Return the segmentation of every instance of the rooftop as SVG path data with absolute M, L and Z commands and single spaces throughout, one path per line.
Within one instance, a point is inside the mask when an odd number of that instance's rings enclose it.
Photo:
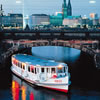
M 30 55 L 22 54 L 17 54 L 13 56 L 13 57 L 19 61 L 24 63 L 28 63 L 29 65 L 33 65 L 37 66 L 36 65 L 44 66 L 48 66 L 51 67 L 49 66 L 53 67 L 52 66 L 65 65 L 64 63 L 55 62 L 55 61 L 46 60 L 34 57 Z
M 47 16 L 49 15 L 43 14 L 32 14 L 32 16 Z

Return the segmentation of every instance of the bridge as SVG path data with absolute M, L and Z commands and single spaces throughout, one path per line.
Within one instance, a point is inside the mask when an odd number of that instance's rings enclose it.
M 26 31 L 20 30 L 22 31 L 15 30 L 11 31 L 13 30 L 4 30 L 0 31 L 0 37 L 4 43 L 7 43 L 11 45 L 11 49 L 10 47 L 5 53 L 1 54 L 0 60 L 1 64 L 4 60 L 5 59 L 12 55 L 12 54 L 20 49 L 33 47 L 36 46 L 61 46 L 75 48 L 87 53 L 88 53 L 95 58 L 94 59 L 94 60 L 96 64 L 96 67 L 100 68 L 100 54 L 99 56 L 100 52 L 99 46 L 100 42 L 99 43 L 100 39 L 100 31 L 96 31 L 82 30 L 76 31 L 78 30 L 72 31 L 74 30 L 34 30 Z
M 51 40 L 57 39 L 60 40 L 100 40 L 100 30 L 27 30 L 29 31 L 21 30 L 4 30 L 0 31 L 0 38 L 3 39 L 12 39 L 16 40 L 23 39 L 29 39 L 34 40 L 38 39 Z
M 64 40 L 51 40 L 53 41 L 45 40 L 15 40 L 17 41 L 13 40 L 4 40 L 3 42 L 11 45 L 11 48 L 8 49 L 7 52 L 6 52 L 2 54 L 1 53 L 0 62 L 1 64 L 2 62 L 13 54 L 21 49 L 25 48 L 26 49 L 31 47 L 44 46 L 58 46 L 69 47 L 73 48 L 78 49 L 89 54 L 94 57 L 94 60 L 96 64 L 97 65 L 97 60 L 98 59 L 100 59 L 96 57 L 99 57 L 97 56 L 99 52 L 100 52 L 98 48 L 98 44 L 99 42 L 95 40 L 91 40 L 93 41 L 89 40 L 86 41 L 82 40 L 83 41 L 78 40 L 69 40 L 71 41 L 67 40 L 66 41 Z M 99 62 L 98 64 L 99 65 Z M 97 67 L 99 66 L 96 66 Z

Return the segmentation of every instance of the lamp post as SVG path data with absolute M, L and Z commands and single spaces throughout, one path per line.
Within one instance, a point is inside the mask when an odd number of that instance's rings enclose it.
M 24 17 L 24 0 L 23 1 L 22 5 L 23 3 L 23 30 L 25 28 L 25 24 Z
M 24 0 L 21 2 L 20 0 L 16 0 L 17 5 L 18 4 L 21 4 L 22 2 L 22 8 L 23 20 L 23 31 L 25 27 L 24 16 Z

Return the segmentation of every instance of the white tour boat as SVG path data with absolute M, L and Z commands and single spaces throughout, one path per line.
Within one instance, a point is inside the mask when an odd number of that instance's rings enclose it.
M 68 72 L 68 68 L 67 64 L 63 63 L 55 62 L 56 61 L 45 60 L 31 56 L 32 55 L 21 54 L 17 54 L 12 56 L 12 65 L 11 69 L 13 73 L 14 73 L 23 79 L 29 82 L 38 86 L 40 86 L 51 89 L 63 92 L 66 92 L 67 94 L 68 90 L 70 81 L 69 82 L 70 74 Z

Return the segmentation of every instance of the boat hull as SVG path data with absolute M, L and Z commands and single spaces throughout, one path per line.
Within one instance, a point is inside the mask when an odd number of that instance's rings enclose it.
M 52 90 L 54 90 L 66 93 L 68 92 L 68 88 L 69 84 L 55 84 L 41 83 L 34 80 L 32 80 L 27 77 L 27 78 L 23 76 L 15 70 L 13 66 L 12 65 L 11 69 L 13 73 L 22 79 L 23 79 L 28 82 L 34 85 L 46 88 Z

